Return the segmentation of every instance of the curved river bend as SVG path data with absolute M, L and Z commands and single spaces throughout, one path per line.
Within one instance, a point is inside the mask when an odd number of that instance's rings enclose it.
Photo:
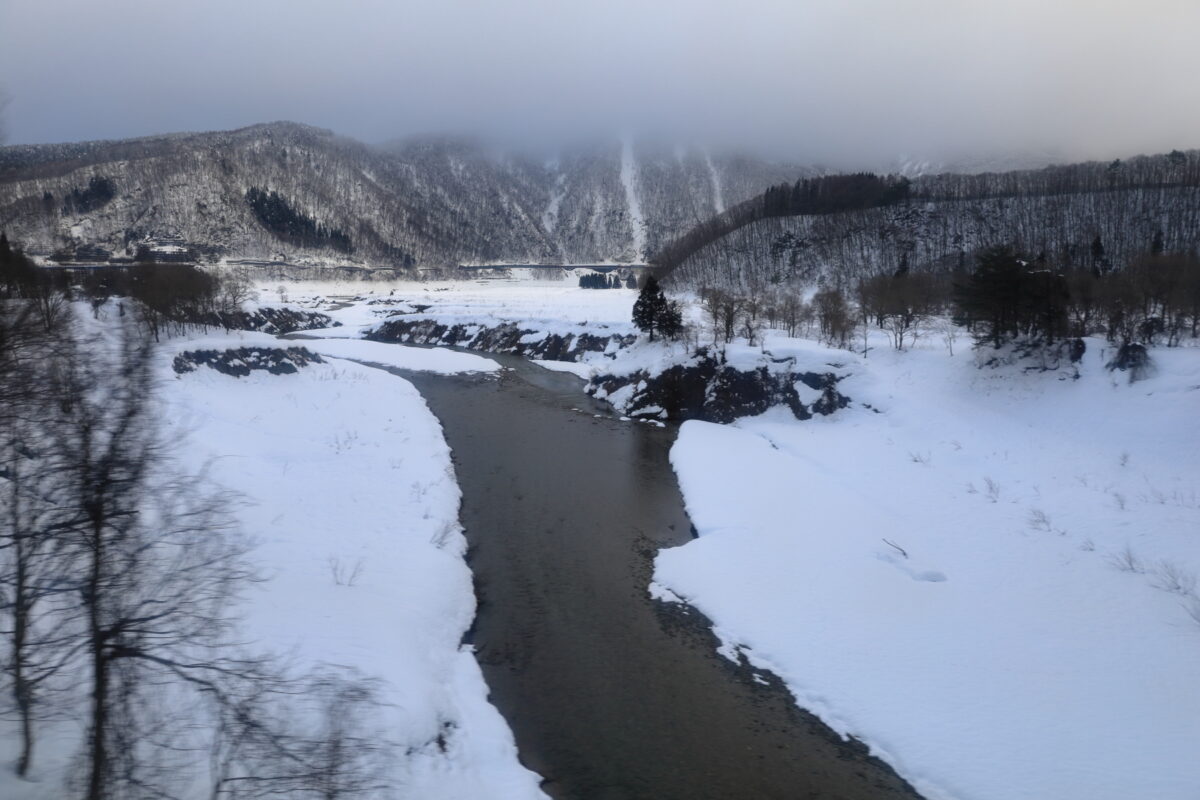
M 738 798 L 916 798 L 915 793 L 886 766 L 853 743 L 845 743 L 815 718 L 799 709 L 780 681 L 719 657 L 707 620 L 695 610 L 651 600 L 647 593 L 655 551 L 688 542 L 691 531 L 668 455 L 676 429 L 621 421 L 583 393 L 575 376 L 547 371 L 520 358 L 490 355 L 507 368 L 496 377 L 448 377 L 394 370 L 415 384 L 443 424 L 463 494 L 462 515 L 480 607 L 472 635 L 492 699 L 513 729 L 522 760 L 545 778 L 544 788 L 551 796 L 576 800 L 726 800 Z

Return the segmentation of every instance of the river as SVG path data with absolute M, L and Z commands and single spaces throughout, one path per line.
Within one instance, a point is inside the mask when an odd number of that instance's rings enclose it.
M 468 539 L 479 607 L 471 636 L 494 702 L 513 729 L 523 762 L 545 778 L 544 789 L 554 797 L 575 800 L 730 800 L 736 798 L 912 798 L 918 796 L 889 768 L 800 709 L 778 679 L 720 657 L 707 620 L 693 609 L 651 600 L 647 593 L 656 550 L 685 544 L 692 534 L 668 455 L 677 429 L 622 421 L 583 393 L 578 377 L 547 371 L 520 358 L 488 354 L 507 368 L 497 376 L 441 376 L 395 370 L 418 387 L 443 425 L 463 495 L 461 518 Z

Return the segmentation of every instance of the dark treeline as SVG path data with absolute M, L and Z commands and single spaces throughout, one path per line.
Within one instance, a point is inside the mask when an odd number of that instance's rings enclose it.
M 303 247 L 317 248 L 326 247 L 347 254 L 353 251 L 350 237 L 338 228 L 328 228 L 295 209 L 275 191 L 268 192 L 252 186 L 246 193 L 246 200 L 258 220 L 264 227 L 283 241 Z
M 906 178 L 880 177 L 869 172 L 798 179 L 794 185 L 784 184 L 768 188 L 762 197 L 762 217 L 810 214 L 826 214 L 891 205 L 902 201 L 909 195 L 910 183 Z
M 1088 162 L 1065 165 L 1056 165 L 1034 170 L 1019 170 L 999 173 L 961 174 L 945 174 L 922 176 L 913 180 L 912 193 L 914 198 L 926 200 L 956 200 L 1011 196 L 1027 196 L 1154 188 L 1164 188 L 1200 185 L 1200 153 L 1174 150 L 1165 155 L 1143 156 L 1109 162 Z
M 738 335 L 756 344 L 765 325 L 781 329 L 791 336 L 814 335 L 832 346 L 851 347 L 857 331 L 865 338 L 872 327 L 885 331 L 898 350 L 932 330 L 945 338 L 952 351 L 954 332 L 950 322 L 966 327 L 978 345 L 998 348 L 1018 340 L 1031 345 L 1052 345 L 1062 340 L 1101 335 L 1117 347 L 1179 346 L 1185 338 L 1200 336 L 1200 256 L 1188 253 L 1148 252 L 1120 270 L 1106 267 L 1101 247 L 1097 247 L 1091 264 L 1065 265 L 1042 254 L 1031 256 L 1006 245 L 986 248 L 951 272 L 915 272 L 904 267 L 892 273 L 825 285 L 806 302 L 803 290 L 781 284 L 749 290 L 710 287 L 701 291 L 701 306 L 713 332 L 714 343 L 730 342 Z
M 74 189 L 64 197 L 63 214 L 85 213 L 103 207 L 115 197 L 115 187 L 110 179 L 100 176 L 93 176 L 84 190 Z
M 1093 162 L 1031 170 L 973 175 L 949 174 L 924 176 L 908 181 L 860 176 L 834 176 L 773 187 L 763 194 L 705 222 L 667 246 L 651 260 L 674 280 L 705 287 L 747 271 L 770 270 L 787 278 L 806 278 L 816 268 L 865 274 L 894 270 L 903 256 L 910 255 L 915 270 L 945 268 L 996 241 L 1010 240 L 1029 250 L 1054 249 L 1084 256 L 1093 237 L 1100 234 L 1117 258 L 1146 249 L 1156 231 L 1166 229 L 1169 250 L 1196 245 L 1197 189 L 1200 185 L 1200 153 L 1175 151 L 1170 154 L 1103 163 Z
M 977 340 L 997 346 L 1025 336 L 1050 343 L 1062 338 L 1102 334 L 1111 342 L 1124 347 L 1132 344 L 1178 346 L 1185 337 L 1195 338 L 1200 331 L 1200 258 L 1193 254 L 1147 254 L 1119 272 L 1080 267 L 1065 271 L 1056 270 L 1042 258 L 1031 260 L 1007 246 L 989 248 L 979 255 L 977 265 L 970 276 L 953 284 L 955 320 L 972 330 Z
M 116 301 L 119 315 L 130 313 L 133 321 L 155 342 L 172 333 L 181 333 L 190 326 L 232 327 L 251 291 L 250 283 L 242 276 L 234 274 L 217 276 L 188 264 L 158 264 L 149 259 L 129 266 L 81 271 L 40 268 L 17 249 L 12 248 L 5 235 L 0 232 L 0 295 L 6 298 L 34 302 L 38 317 L 47 328 L 53 327 L 71 299 L 87 300 L 96 313 L 110 298 Z
M 682 237 L 666 245 L 650 260 L 662 274 L 668 274 L 692 255 L 711 243 L 742 227 L 763 219 L 801 215 L 819 215 L 891 205 L 904 200 L 909 194 L 909 182 L 906 178 L 882 177 L 869 173 L 801 178 L 794 184 L 782 184 L 768 188 L 762 195 L 739 204 L 698 225 Z
M 579 288 L 602 289 L 637 288 L 637 279 L 631 275 L 624 281 L 615 273 L 597 273 L 579 276 Z
M 251 649 L 239 627 L 239 599 L 256 580 L 248 543 L 231 512 L 239 499 L 178 464 L 173 453 L 179 441 L 160 425 L 166 417 L 157 396 L 158 355 L 141 307 L 177 308 L 169 295 L 210 294 L 213 288 L 189 268 L 140 265 L 142 269 L 110 273 L 130 295 L 95 302 L 95 321 L 76 315 L 84 288 L 67 286 L 69 272 L 39 269 L 0 235 L 0 713 L 18 727 L 11 752 L 0 760 L 23 777 L 35 768 L 47 731 L 79 731 L 73 766 L 50 793 L 89 800 L 161 797 L 354 797 L 387 789 L 388 744 L 376 732 L 377 683 L 347 671 L 329 668 L 296 675 L 276 655 Z

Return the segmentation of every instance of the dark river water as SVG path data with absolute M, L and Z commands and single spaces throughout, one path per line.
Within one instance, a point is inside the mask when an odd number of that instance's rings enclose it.
M 582 393 L 580 381 L 572 375 L 550 372 L 519 358 L 490 355 L 509 368 L 496 377 L 451 377 L 398 371 L 415 384 L 444 425 L 463 495 L 462 515 L 480 605 L 472 637 L 493 701 L 513 729 L 523 762 L 545 778 L 544 789 L 555 798 L 686 800 L 753 798 L 885 798 L 917 796 L 888 768 L 799 709 L 778 680 L 720 658 L 706 620 L 696 611 L 651 600 L 646 594 L 656 550 L 686 544 L 692 533 L 667 455 L 677 430 L 621 421 Z

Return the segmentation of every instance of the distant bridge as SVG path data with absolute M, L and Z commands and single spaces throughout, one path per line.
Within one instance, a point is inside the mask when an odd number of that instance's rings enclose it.
M 587 269 L 602 273 L 606 273 L 618 270 L 644 270 L 652 268 L 650 264 L 640 263 L 574 264 L 543 264 L 514 263 L 510 264 L 493 264 L 477 265 L 459 264 L 456 269 L 467 271 L 520 270 L 533 270 L 560 269 L 564 271 L 570 271 L 578 269 Z

